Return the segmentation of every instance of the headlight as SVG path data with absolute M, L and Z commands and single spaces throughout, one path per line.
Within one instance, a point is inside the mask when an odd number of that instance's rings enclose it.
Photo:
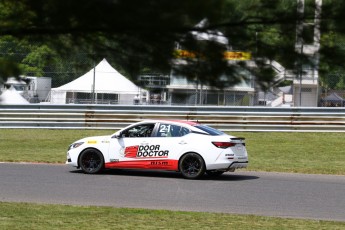
M 68 150 L 76 148 L 82 145 L 84 142 L 77 142 L 72 144 L 71 144 L 68 149 Z

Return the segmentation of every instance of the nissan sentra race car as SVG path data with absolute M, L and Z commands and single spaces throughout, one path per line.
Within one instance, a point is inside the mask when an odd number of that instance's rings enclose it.
M 67 154 L 67 164 L 80 168 L 85 174 L 94 174 L 106 169 L 114 168 L 117 169 L 137 169 L 164 170 L 179 171 L 186 179 L 198 179 L 206 173 L 212 176 L 218 176 L 228 171 L 232 172 L 239 168 L 243 168 L 247 167 L 248 159 L 245 143 L 245 139 L 231 136 L 211 127 L 194 122 L 188 121 L 148 120 L 133 124 L 109 136 L 88 137 L 77 141 L 69 146 Z

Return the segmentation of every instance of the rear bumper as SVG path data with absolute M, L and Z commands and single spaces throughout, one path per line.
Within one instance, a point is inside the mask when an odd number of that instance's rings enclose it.
M 245 168 L 246 168 L 248 164 L 248 160 L 244 161 L 236 161 L 228 162 L 218 162 L 214 164 L 207 164 L 206 166 L 206 170 L 214 170 L 229 171 L 233 171 L 234 169 Z
M 243 168 L 246 168 L 248 164 L 248 161 L 244 162 L 232 162 L 228 168 L 228 170 Z

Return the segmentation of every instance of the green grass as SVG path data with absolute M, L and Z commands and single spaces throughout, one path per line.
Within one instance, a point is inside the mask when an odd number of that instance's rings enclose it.
M 44 229 L 91 229 L 95 230 L 100 229 L 223 229 L 246 229 L 250 230 L 255 229 L 304 229 L 331 229 L 335 230 L 345 229 L 345 222 L 324 221 L 280 218 L 266 217 L 250 215 L 240 215 L 209 213 L 187 212 L 170 211 L 137 209 L 85 206 L 48 205 L 21 203 L 0 203 L 0 229 L 9 229 L 13 230 L 18 229 L 33 229 L 37 230 Z
M 37 129 L 0 129 L 0 161 L 17 162 L 37 162 L 60 163 L 64 163 L 66 159 L 66 154 L 68 146 L 73 142 L 86 136 L 107 135 L 112 133 L 112 131 L 102 130 L 59 130 Z
M 250 161 L 249 168 L 246 170 L 277 172 L 290 172 L 320 174 L 332 174 L 345 175 L 345 156 L 344 152 L 345 146 L 345 133 L 300 133 L 278 132 L 234 132 L 233 135 L 245 137 Z M 35 162 L 64 163 L 66 159 L 66 151 L 69 144 L 76 140 L 87 136 L 106 135 L 110 134 L 114 131 L 108 130 L 59 130 L 37 129 L 0 129 L 0 161 L 11 162 Z
M 249 133 L 234 133 L 237 135 L 246 137 L 247 149 L 249 156 L 250 163 L 249 170 L 260 171 L 291 172 L 300 173 L 323 174 L 332 174 L 345 175 L 345 140 L 344 142 L 345 133 L 301 133 L 279 132 L 265 132 Z

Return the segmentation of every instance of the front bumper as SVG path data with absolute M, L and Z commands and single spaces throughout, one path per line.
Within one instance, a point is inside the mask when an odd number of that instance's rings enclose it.
M 77 160 L 73 159 L 72 158 L 70 153 L 68 151 L 67 154 L 67 158 L 65 164 L 70 165 L 76 167 L 78 167 Z

